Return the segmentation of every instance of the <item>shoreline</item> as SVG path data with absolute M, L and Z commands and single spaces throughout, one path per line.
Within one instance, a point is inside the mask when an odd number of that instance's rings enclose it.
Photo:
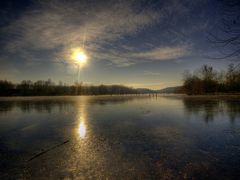
M 102 95 L 67 95 L 49 96 L 0 96 L 0 101 L 9 100 L 34 100 L 53 99 L 61 99 L 70 98 L 89 97 L 173 97 L 178 98 L 176 97 L 183 98 L 220 98 L 229 97 L 234 98 L 232 97 L 239 98 L 240 98 L 240 93 L 232 93 L 230 94 L 208 94 L 196 95 L 178 94 L 126 94 Z

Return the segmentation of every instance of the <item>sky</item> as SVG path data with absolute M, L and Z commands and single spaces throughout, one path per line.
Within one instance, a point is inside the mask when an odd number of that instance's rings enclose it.
M 46 80 L 50 78 L 56 83 L 60 81 L 70 84 L 76 83 L 78 68 L 71 60 L 72 49 L 79 48 L 83 49 L 88 58 L 86 64 L 80 68 L 80 81 L 86 84 L 120 84 L 138 88 L 144 88 L 159 89 L 182 84 L 182 75 L 185 70 L 194 70 L 207 63 L 217 69 L 226 69 L 231 60 L 211 58 L 219 56 L 219 51 L 207 38 L 208 34 L 217 32 L 220 20 L 220 4 L 218 0 L 148 0 L 111 0 L 107 1 L 93 0 L 15 0 L 1 0 L 0 5 L 0 79 L 6 79 L 17 83 L 23 80 Z

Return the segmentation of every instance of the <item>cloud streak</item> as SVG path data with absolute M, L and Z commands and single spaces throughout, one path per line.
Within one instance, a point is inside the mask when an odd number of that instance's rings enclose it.
M 145 59 L 152 60 L 170 60 L 184 57 L 188 55 L 189 55 L 189 51 L 190 51 L 187 47 L 183 46 L 184 47 L 162 47 L 147 51 L 142 52 L 135 54 L 131 55 L 134 56 L 132 57 Z
M 98 53 L 107 44 L 112 43 L 122 38 L 126 35 L 134 34 L 155 22 L 159 19 L 159 14 L 151 10 L 147 10 L 143 13 L 139 13 L 136 7 L 136 4 L 131 1 L 120 2 L 111 1 L 104 3 L 97 3 L 93 5 L 82 0 L 80 4 L 78 1 L 43 1 L 39 4 L 35 4 L 33 10 L 25 12 L 23 16 L 10 25 L 5 30 L 11 37 L 5 47 L 6 50 L 11 53 L 18 53 L 23 50 L 27 51 L 50 50 L 56 51 L 56 54 L 62 58 L 68 59 L 66 52 L 67 52 L 69 48 L 82 46 L 85 42 L 85 48 L 91 52 L 99 59 L 101 57 Z
M 23 60 L 31 57 L 32 61 L 39 61 L 39 54 L 52 62 L 57 62 L 58 59 L 69 60 L 69 53 L 71 48 L 84 46 L 92 60 L 106 60 L 118 66 L 129 66 L 144 61 L 157 61 L 170 60 L 184 57 L 190 54 L 190 49 L 186 45 L 178 46 L 180 45 L 170 46 L 168 45 L 154 46 L 150 49 L 139 49 L 122 42 L 126 36 L 134 36 L 148 28 L 162 22 L 167 13 L 181 14 L 185 12 L 184 8 L 178 8 L 164 4 L 166 9 L 155 9 L 156 3 L 143 7 L 142 1 L 136 1 L 132 0 L 126 1 L 105 1 L 104 3 L 99 1 L 65 1 L 56 0 L 52 1 L 38 1 L 28 10 L 23 13 L 21 17 L 16 20 L 8 26 L 1 29 L 1 32 L 5 33 L 7 40 L 4 44 L 3 50 L 7 53 L 20 56 Z M 145 42 L 145 44 L 151 44 L 151 42 Z

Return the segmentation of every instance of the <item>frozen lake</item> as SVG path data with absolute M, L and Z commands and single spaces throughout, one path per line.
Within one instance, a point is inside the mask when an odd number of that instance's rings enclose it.
M 150 97 L 146 96 L 84 96 L 82 97 L 54 97 L 0 98 L 0 179 L 23 179 L 36 178 L 45 179 L 49 178 L 60 179 L 169 179 L 214 179 L 236 179 L 240 177 L 240 97 L 201 97 L 167 96 Z

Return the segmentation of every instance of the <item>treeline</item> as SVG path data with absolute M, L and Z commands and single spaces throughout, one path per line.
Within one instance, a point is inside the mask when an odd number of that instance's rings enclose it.
M 213 67 L 206 65 L 204 65 L 193 73 L 187 72 L 185 72 L 184 77 L 183 90 L 186 94 L 191 95 L 204 94 L 225 93 L 233 93 L 240 92 L 240 70 L 239 65 L 235 66 L 232 64 L 230 65 L 229 65 L 228 69 L 224 71 L 217 71 L 213 69 Z
M 72 85 L 71 86 L 61 83 L 61 82 L 57 85 L 49 79 L 49 80 L 45 81 L 41 80 L 34 82 L 27 80 L 22 81 L 20 84 L 15 84 L 9 81 L 4 80 L 0 80 L 0 96 L 46 96 L 67 95 L 104 95 L 125 94 L 137 94 L 137 90 L 136 90 L 132 88 L 120 85 L 103 85 L 95 86 L 78 84 Z

